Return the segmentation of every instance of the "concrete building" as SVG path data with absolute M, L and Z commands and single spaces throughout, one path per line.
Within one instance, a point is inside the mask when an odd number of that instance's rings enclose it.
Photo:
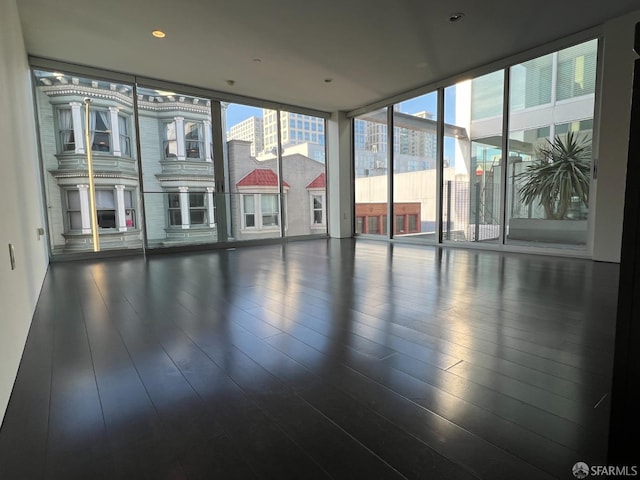
M 227 140 L 243 140 L 251 142 L 251 155 L 255 157 L 264 150 L 264 140 L 265 136 L 263 118 L 255 116 L 251 116 L 237 124 L 231 126 L 227 135 Z

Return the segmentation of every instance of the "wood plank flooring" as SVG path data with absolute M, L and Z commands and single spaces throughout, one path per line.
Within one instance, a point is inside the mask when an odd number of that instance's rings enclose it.
M 331 239 L 207 252 L 52 264 L 47 275 L 0 435 L 0 476 L 3 480 L 58 479 L 483 479 L 570 479 L 573 463 L 605 464 L 618 275 L 619 265 L 569 259 Z

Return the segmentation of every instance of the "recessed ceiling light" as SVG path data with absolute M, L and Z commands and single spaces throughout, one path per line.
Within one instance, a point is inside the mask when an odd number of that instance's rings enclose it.
M 334 80 L 331 78 L 327 78 L 323 80 L 325 81 L 323 82 L 328 83 L 330 83 Z
M 229 79 L 231 80 L 226 80 L 226 82 L 229 86 L 233 86 L 235 84 L 235 80 L 233 80 Z
M 255 58 L 254 57 L 253 62 L 258 63 L 262 62 L 261 61 L 261 59 L 259 58 Z
M 449 20 L 451 22 L 456 22 L 462 19 L 465 15 L 464 13 L 458 12 L 459 13 L 454 13 L 450 15 Z
M 152 35 L 157 38 L 163 38 L 166 36 L 165 32 L 164 32 L 160 30 L 154 30 L 153 32 L 152 30 Z

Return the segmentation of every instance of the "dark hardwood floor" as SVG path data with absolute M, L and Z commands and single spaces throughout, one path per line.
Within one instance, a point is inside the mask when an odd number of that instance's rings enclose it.
M 614 332 L 619 265 L 579 260 L 346 240 L 312 240 L 274 246 L 239 248 L 235 250 L 52 264 L 47 275 L 0 435 L 0 479 L 301 479 L 326 478 L 363 479 L 531 479 L 570 478 L 574 463 L 605 464 Z

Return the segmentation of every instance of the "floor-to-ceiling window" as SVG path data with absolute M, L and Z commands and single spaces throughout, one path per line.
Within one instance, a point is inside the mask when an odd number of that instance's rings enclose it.
M 355 203 L 355 230 L 357 234 L 382 235 L 387 235 L 388 229 L 388 164 L 389 160 L 388 143 L 388 128 L 387 109 L 385 108 L 355 118 L 353 123 L 354 141 Z
M 397 104 L 393 112 L 394 145 L 393 150 L 393 182 L 394 186 L 393 195 L 393 236 L 407 236 L 427 239 L 435 241 L 437 233 L 436 215 L 437 195 L 437 171 L 436 166 L 438 162 L 437 141 L 437 91 Z
M 503 97 L 504 73 L 499 71 L 461 82 L 444 89 L 444 164 L 448 168 L 443 178 L 443 241 L 496 243 L 500 237 L 501 220 L 500 215 L 501 190 Z
M 51 253 L 55 255 L 123 249 L 137 250 L 280 238 L 284 236 L 327 235 L 327 209 L 325 161 L 325 119 L 312 110 L 274 109 L 223 102 L 215 93 L 148 80 L 143 85 L 133 76 L 114 74 L 116 78 L 127 78 L 130 83 L 33 68 Z
M 598 41 L 592 40 L 580 44 L 446 86 L 430 94 L 408 99 L 393 106 L 392 155 L 394 173 L 392 181 L 393 204 L 388 200 L 387 153 L 378 160 L 379 143 L 372 141 L 371 131 L 387 131 L 386 110 L 359 114 L 354 118 L 355 226 L 356 234 L 372 233 L 452 242 L 585 250 L 587 243 L 588 208 L 591 184 L 593 123 Z M 427 136 L 407 127 L 408 123 L 430 125 L 432 152 L 438 152 L 433 167 L 419 158 L 406 158 L 409 151 L 430 154 L 423 150 Z M 365 205 L 371 213 L 374 207 L 384 215 L 392 207 L 394 211 L 393 234 L 379 227 L 373 233 L 366 223 L 371 215 L 365 215 Z M 409 214 L 416 214 L 419 205 L 421 223 L 408 222 Z M 440 179 L 439 190 L 425 178 L 430 175 Z M 438 117 L 435 106 L 439 95 L 442 106 L 442 118 Z M 422 109 L 412 108 L 421 102 L 429 107 Z M 425 120 L 410 119 L 407 114 L 420 118 Z M 434 202 L 424 201 L 433 196 Z
M 280 143 L 283 180 L 286 184 L 286 193 L 283 198 L 286 206 L 286 236 L 297 236 L 313 234 L 327 234 L 327 210 L 325 156 L 325 119 L 309 115 L 285 111 L 280 111 Z M 273 144 L 273 148 L 277 148 L 277 144 Z
M 135 131 L 134 125 L 133 85 L 94 79 L 53 71 L 34 70 L 35 93 L 40 137 L 42 171 L 49 230 L 48 236 L 52 253 L 61 254 L 119 249 L 140 249 L 143 244 Z
M 142 87 L 137 88 L 138 117 L 140 136 L 141 165 L 143 177 L 145 216 L 148 247 L 153 248 L 210 243 L 218 241 L 215 201 L 214 153 L 213 149 L 211 103 L 208 99 L 183 93 Z
M 592 156 L 591 150 L 592 140 L 597 56 L 597 41 L 593 40 L 510 67 L 509 144 L 509 158 L 507 208 L 508 229 L 507 240 L 509 244 L 582 248 L 587 244 L 588 205 L 590 189 Z

